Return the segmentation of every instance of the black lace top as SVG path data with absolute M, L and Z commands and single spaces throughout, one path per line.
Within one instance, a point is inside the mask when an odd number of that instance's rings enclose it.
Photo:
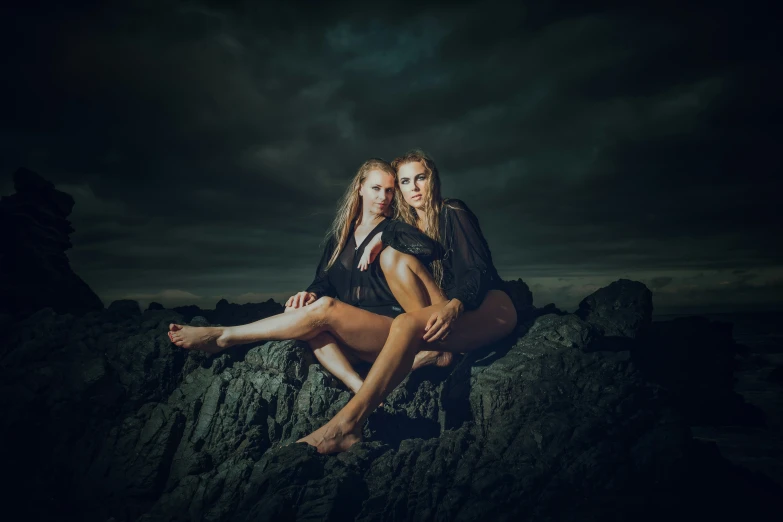
M 328 240 L 316 271 L 315 279 L 306 290 L 319 296 L 330 296 L 357 307 L 385 315 L 395 315 L 402 311 L 393 295 L 377 260 L 369 265 L 367 271 L 360 271 L 357 267 L 366 246 L 378 232 L 382 232 L 383 244 L 404 253 L 416 256 L 425 266 L 432 261 L 442 257 L 443 251 L 441 245 L 415 228 L 403 222 L 385 219 L 372 230 L 360 245 L 357 245 L 352 229 L 348 240 L 339 257 L 328 271 L 326 267 L 335 247 L 336 241 L 332 235 Z
M 494 265 L 489 247 L 481 231 L 478 219 L 463 201 L 455 199 L 449 199 L 444 201 L 441 213 L 439 230 L 445 251 L 443 259 L 443 275 L 442 288 L 449 299 L 456 298 L 462 302 L 466 310 L 473 310 L 479 307 L 490 289 L 502 289 L 503 285 Z

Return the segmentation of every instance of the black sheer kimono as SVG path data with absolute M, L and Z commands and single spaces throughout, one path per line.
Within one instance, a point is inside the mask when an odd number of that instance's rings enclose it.
M 480 306 L 490 289 L 505 289 L 494 265 L 489 247 L 481 231 L 477 217 L 472 213 L 464 202 L 456 199 L 445 200 L 441 211 L 439 231 L 445 251 L 443 259 L 443 289 L 449 299 L 456 298 L 463 303 L 465 310 L 474 310 Z
M 395 317 L 404 312 L 393 295 L 378 262 L 371 263 L 366 271 L 360 271 L 357 267 L 367 245 L 378 232 L 382 232 L 382 243 L 403 253 L 415 255 L 425 266 L 434 260 L 442 257 L 443 250 L 440 244 L 413 227 L 402 222 L 385 219 L 370 232 L 361 244 L 357 245 L 352 229 L 349 238 L 339 257 L 328 271 L 326 267 L 336 245 L 335 237 L 330 237 L 325 247 L 313 281 L 306 291 L 315 293 L 318 297 L 327 296 L 334 297 L 346 303 L 377 314 Z

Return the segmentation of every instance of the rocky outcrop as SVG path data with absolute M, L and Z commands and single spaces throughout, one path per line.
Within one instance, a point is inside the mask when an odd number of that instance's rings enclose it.
M 30 170 L 19 168 L 13 176 L 16 193 L 0 199 L 0 286 L 3 290 L 0 300 L 0 313 L 23 317 L 48 306 L 59 313 L 81 314 L 103 308 L 102 302 L 83 280 L 72 271 L 65 251 L 71 247 L 69 236 L 73 230 L 68 219 L 74 204 L 72 196 L 55 189 L 54 185 Z
M 511 299 L 517 312 L 518 318 L 528 317 L 534 310 L 532 293 L 526 283 L 520 279 L 513 281 L 504 281 L 504 289 Z
M 628 280 L 620 279 L 588 296 L 580 302 L 576 315 L 600 328 L 604 336 L 608 338 L 612 337 L 633 339 L 648 329 L 652 322 L 653 303 L 651 291 L 642 283 Z
M 271 299 L 261 303 L 251 303 L 241 304 L 231 303 L 222 298 L 216 305 L 214 309 L 202 309 L 194 305 L 176 307 L 172 309 L 182 315 L 185 321 L 189 322 L 195 317 L 199 316 L 205 318 L 210 324 L 233 325 L 245 324 L 273 315 L 283 312 L 284 307 Z M 158 303 L 151 303 L 149 309 L 155 309 L 152 305 Z
M 305 344 L 290 341 L 235 347 L 216 357 L 180 349 L 167 342 L 167 324 L 184 320 L 172 310 L 132 311 L 130 305 L 77 317 L 44 310 L 5 329 L 0 344 L 4 444 L 0 451 L 15 485 L 6 493 L 33 508 L 32 518 L 132 521 L 325 520 L 619 520 L 656 520 L 672 511 L 702 517 L 740 516 L 773 520 L 781 490 L 764 478 L 730 466 L 712 446 L 692 439 L 688 420 L 701 389 L 651 369 L 660 355 L 668 366 L 667 348 L 654 345 L 684 335 L 679 327 L 651 334 L 648 308 L 640 310 L 639 300 L 615 298 L 615 315 L 607 309 L 598 316 L 543 312 L 531 307 L 521 314 L 518 331 L 507 340 L 468 354 L 450 368 L 424 368 L 408 376 L 369 419 L 364 429 L 365 440 L 340 456 L 322 456 L 294 441 L 324 423 L 350 399 L 350 393 L 319 366 Z M 600 350 L 613 321 L 624 325 L 628 349 Z M 707 345 L 726 338 L 723 327 L 708 322 L 689 332 L 707 335 Z M 723 363 L 703 362 L 702 370 L 724 389 Z M 633 288 L 619 290 L 619 296 L 640 295 Z M 681 346 L 699 341 L 687 336 Z

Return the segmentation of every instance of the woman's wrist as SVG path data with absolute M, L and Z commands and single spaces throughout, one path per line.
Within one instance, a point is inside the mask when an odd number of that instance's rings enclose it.
M 452 298 L 447 302 L 447 306 L 448 306 L 456 310 L 458 314 L 461 314 L 464 310 L 464 306 L 462 302 L 458 299 L 456 298 Z

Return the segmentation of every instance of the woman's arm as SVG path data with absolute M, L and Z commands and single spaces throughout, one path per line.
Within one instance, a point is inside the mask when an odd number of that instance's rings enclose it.
M 451 258 L 451 272 L 450 276 L 452 282 L 448 297 L 459 301 L 465 310 L 473 310 L 479 307 L 496 277 L 489 248 L 480 228 L 478 219 L 463 202 L 456 200 L 451 200 L 451 204 L 441 217 L 446 219 L 446 234 L 450 239 L 450 249 L 448 254 Z
M 390 221 L 385 230 L 376 234 L 366 246 L 360 260 L 358 268 L 363 271 L 372 263 L 384 248 L 388 246 L 402 253 L 412 255 L 417 258 L 425 265 L 437 259 L 442 258 L 444 250 L 440 243 L 431 238 L 414 227 L 399 221 Z
M 401 221 L 392 220 L 384 230 L 383 229 L 381 240 L 383 244 L 403 253 L 412 255 L 416 257 L 425 265 L 433 261 L 443 257 L 444 250 L 441 244 L 437 241 L 431 238 L 416 228 Z
M 449 281 L 446 287 L 449 299 L 440 310 L 433 313 L 426 324 L 423 339 L 428 342 L 446 339 L 450 332 L 452 325 L 465 310 L 474 310 L 478 308 L 486 296 L 496 275 L 488 246 L 481 231 L 477 217 L 460 201 L 452 199 L 440 214 L 444 224 L 444 237 L 448 247 L 449 273 L 444 275 Z

